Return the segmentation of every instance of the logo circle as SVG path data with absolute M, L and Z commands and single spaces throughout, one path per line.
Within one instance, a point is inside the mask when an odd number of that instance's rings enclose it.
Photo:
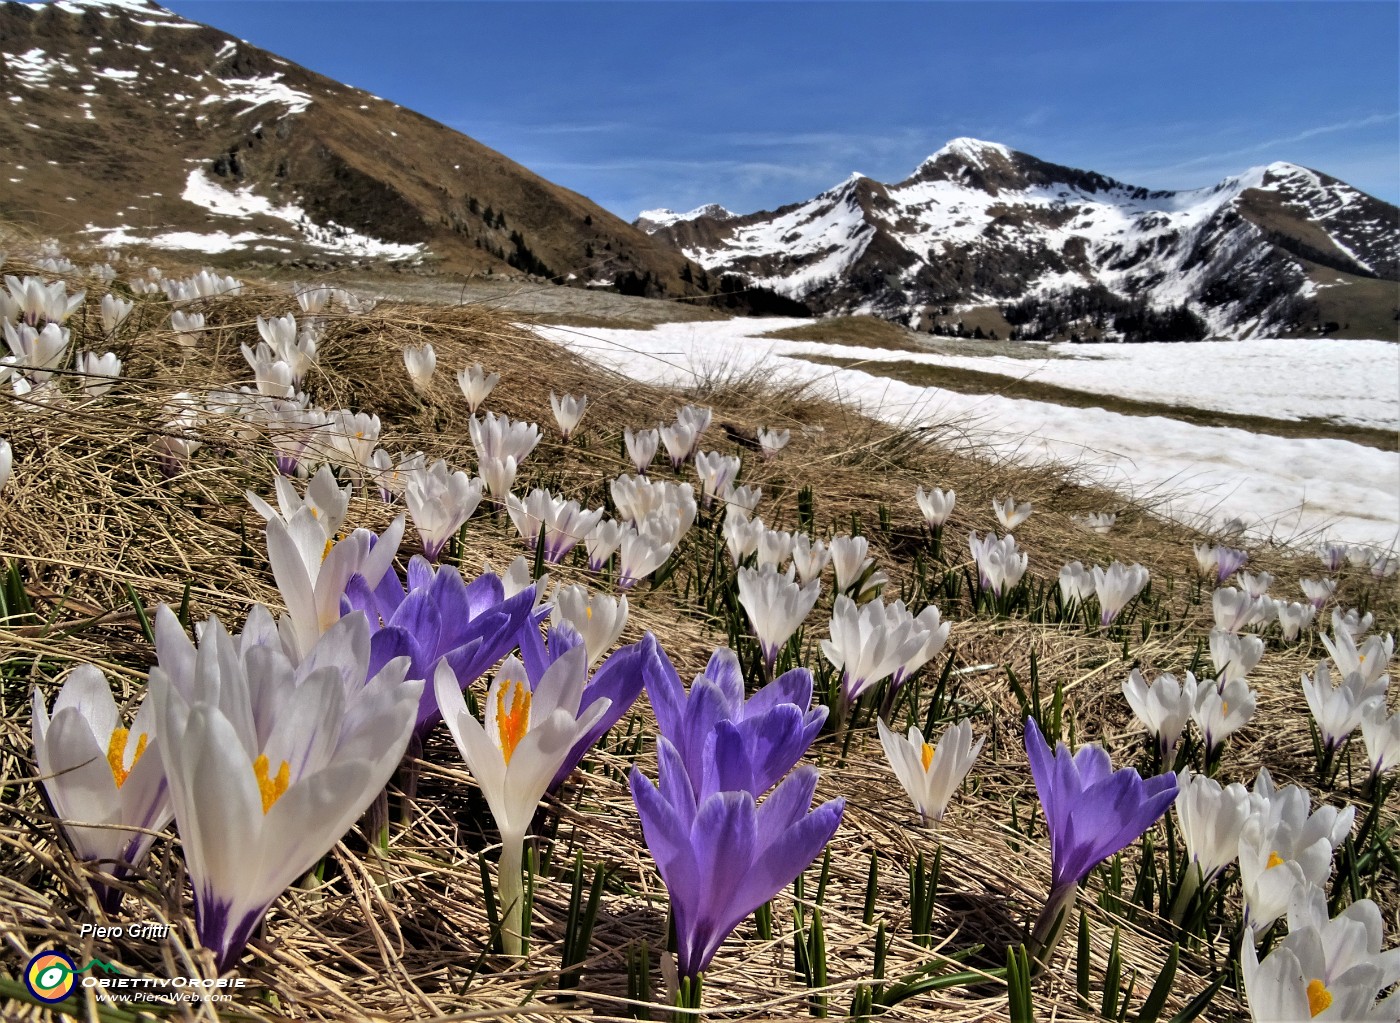
M 42 1002 L 52 1004 L 66 999 L 73 991 L 77 969 L 75 964 L 65 953 L 55 951 L 37 953 L 29 962 L 24 975 L 26 987 L 33 997 Z

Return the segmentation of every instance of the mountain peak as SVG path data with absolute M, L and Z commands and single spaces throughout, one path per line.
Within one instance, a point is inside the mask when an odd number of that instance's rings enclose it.
M 1011 159 L 1012 151 L 1006 146 L 1001 144 L 968 137 L 959 137 L 951 140 L 924 161 L 925 166 L 946 157 L 953 157 L 963 162 L 984 167 L 991 158 Z
M 173 12 L 149 0 L 51 0 L 53 2 L 29 3 L 26 6 L 34 10 L 41 10 L 47 7 L 53 7 L 70 14 L 82 14 L 92 10 L 111 16 L 124 15 L 154 16 L 169 19 L 183 20 Z
M 717 220 L 727 220 L 733 218 L 734 214 L 718 203 L 709 203 L 683 213 L 679 213 L 668 208 L 651 209 L 640 212 L 633 223 L 648 233 L 682 222 L 694 221 L 702 217 L 707 217 Z

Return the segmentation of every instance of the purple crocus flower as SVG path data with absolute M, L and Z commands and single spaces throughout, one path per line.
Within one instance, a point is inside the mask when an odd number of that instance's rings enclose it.
M 361 575 L 352 576 L 341 599 L 342 614 L 357 610 L 365 611 L 372 630 L 369 673 L 371 677 L 397 656 L 410 657 L 409 679 L 432 679 L 439 660 L 446 660 L 463 689 L 485 673 L 516 645 L 518 635 L 527 624 L 536 629 L 547 611 L 534 612 L 534 586 L 506 600 L 501 578 L 489 572 L 466 584 L 456 567 L 436 567 L 420 555 L 410 560 L 405 584 L 392 569 L 372 590 Z M 441 717 L 433 685 L 424 685 L 414 735 L 420 741 Z
M 1050 834 L 1052 853 L 1051 897 L 1031 939 L 1042 959 L 1049 954 L 1061 932 L 1078 888 L 1095 866 L 1139 838 L 1175 801 L 1178 777 L 1170 772 L 1144 780 L 1133 768 L 1113 769 L 1108 754 L 1096 744 L 1084 745 L 1072 756 L 1063 741 L 1058 743 L 1053 754 L 1033 718 L 1026 721 L 1025 747 Z
M 592 746 L 632 707 L 644 684 L 643 665 L 651 660 L 665 657 L 652 633 L 647 633 L 640 642 L 618 649 L 604 659 L 589 679 L 583 692 L 577 717 L 582 718 L 599 698 L 611 701 L 607 711 L 575 744 L 550 783 L 549 791 L 557 790 Z M 550 627 L 547 643 L 534 619 L 520 629 L 518 639 L 528 682 L 533 691 L 553 663 L 570 650 L 584 645 L 584 640 L 572 626 L 565 622 Z
M 1218 559 L 1217 564 L 1218 581 L 1222 583 L 1249 561 L 1249 555 L 1245 551 L 1221 546 L 1217 550 Z
M 740 922 L 786 887 L 814 860 L 834 834 L 843 816 L 844 799 L 836 799 L 810 809 L 819 772 L 808 764 L 796 769 L 759 805 L 754 792 L 741 790 L 713 791 L 696 798 L 703 786 L 690 774 L 679 750 L 663 736 L 658 739 L 658 788 L 635 766 L 630 774 L 630 786 L 642 825 L 644 837 L 668 891 L 675 928 L 678 975 L 694 980 L 705 970 L 718 948 Z M 709 777 L 722 777 L 733 765 L 722 761 L 726 754 L 711 743 L 705 753 L 702 770 Z M 740 772 L 752 776 L 755 764 Z
M 710 792 L 733 786 L 709 782 L 704 752 L 717 725 L 723 722 L 730 726 L 724 741 L 736 750 L 742 747 L 745 766 L 724 765 L 730 780 L 747 770 L 751 777 L 744 787 L 756 797 L 775 785 L 804 754 L 826 721 L 827 707 L 811 707 L 813 684 L 811 673 L 802 667 L 789 670 L 747 699 L 737 656 L 727 646 L 715 650 L 703 674 L 696 677 L 687 694 L 672 663 L 658 645 L 655 656 L 644 662 L 643 669 L 647 691 L 662 735 L 674 746 L 690 777 L 697 782 L 696 797 L 701 798 L 701 784 Z

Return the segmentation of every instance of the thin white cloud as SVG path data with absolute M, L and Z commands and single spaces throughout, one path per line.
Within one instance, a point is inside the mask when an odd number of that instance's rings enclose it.
M 1236 157 L 1246 156 L 1266 151 L 1280 146 L 1294 144 L 1322 135 L 1348 131 L 1380 125 L 1400 119 L 1400 112 L 1382 113 L 1313 127 L 1288 136 L 1278 137 L 1231 150 L 1211 154 L 1186 160 L 1169 166 L 1156 168 L 1155 172 L 1160 174 L 1214 163 Z

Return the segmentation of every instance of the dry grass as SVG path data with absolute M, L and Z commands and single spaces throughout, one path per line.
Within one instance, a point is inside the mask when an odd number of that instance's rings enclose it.
M 1008 668 L 1025 679 L 1034 653 L 1046 684 L 1062 681 L 1076 739 L 1104 741 L 1119 763 L 1135 758 L 1140 736 L 1118 691 L 1129 669 L 1183 671 L 1209 626 L 1209 607 L 1196 603 L 1193 532 L 1057 470 L 981 462 L 759 378 L 712 380 L 683 395 L 642 386 L 600 371 L 488 310 L 383 304 L 371 314 L 331 318 L 311 388 L 318 404 L 380 414 L 389 450 L 423 450 L 462 466 L 474 465 L 454 369 L 478 361 L 503 375 L 488 407 L 552 427 L 548 391 L 589 395 L 582 437 L 567 446 L 547 438 L 527 461 L 519 487 L 546 484 L 596 506 L 619 471 L 621 427 L 650 424 L 691 399 L 715 408 L 711 446 L 734 452 L 717 427 L 790 426 L 793 443 L 771 463 L 746 455 L 745 482 L 761 484 L 768 524 L 796 527 L 799 489 L 812 488 L 819 533 L 847 532 L 855 515 L 897 591 L 924 545 L 912 496 L 915 485 L 954 487 L 960 498 L 944 542 L 956 569 L 969 531 L 995 527 L 989 500 L 1009 493 L 1038 507 L 1016 536 L 1031 554 L 1031 573 L 1051 580 L 1066 559 L 1139 561 L 1150 567 L 1163 610 L 1149 637 L 1124 644 L 1082 628 L 973 616 L 945 606 L 953 626 L 948 652 L 958 667 L 992 666 L 955 675 L 956 697 L 990 739 L 967 786 L 936 832 L 918 828 L 869 726 L 855 734 L 847 757 L 825 736 L 810 755 L 822 767 L 821 797 L 847 796 L 847 816 L 833 844 L 826 907 L 830 1013 L 843 1016 L 855 986 L 870 975 L 873 928 L 860 920 L 871 852 L 880 862 L 878 916 L 894 939 L 886 974 L 893 979 L 978 944 L 972 967 L 1003 966 L 1005 945 L 1021 940 L 1049 885 L 1049 849 L 1041 827 L 1029 838 L 1010 827 L 1013 800 L 1024 822 L 1037 802 L 1019 743 L 1020 709 L 1006 681 Z M 270 490 L 266 441 L 239 438 L 232 422 L 206 429 L 207 446 L 172 480 L 158 472 L 150 443 L 175 392 L 226 387 L 249 376 L 237 344 L 255 340 L 254 318 L 292 309 L 285 292 L 252 289 L 241 298 L 211 302 L 208 346 L 190 354 L 162 330 L 164 302 L 144 301 L 139 326 L 120 341 L 129 377 L 102 403 L 51 410 L 6 397 L 5 428 L 17 461 L 0 506 L 0 559 L 16 566 L 39 617 L 0 631 L 0 721 L 5 798 L 0 817 L 0 955 L 11 978 L 37 949 L 63 946 L 81 961 L 101 955 L 141 975 L 208 974 L 213 967 L 196 942 L 176 837 L 162 836 L 146 869 L 129 887 L 119 922 L 171 922 L 168 942 L 80 938 L 82 923 L 105 922 L 86 882 L 94 870 L 71 857 L 40 799 L 27 733 L 30 688 L 51 700 L 66 669 L 85 660 L 103 666 L 121 699 L 139 700 L 152 655 L 126 591 L 130 585 L 147 607 L 188 597 L 193 620 L 212 613 L 238 624 L 252 602 L 278 602 L 264 559 L 261 525 L 242 493 Z M 666 904 L 622 779 L 629 760 L 619 735 L 543 814 L 550 867 L 538 880 L 532 952 L 523 965 L 492 955 L 475 853 L 496 841 L 483 804 L 450 741 L 437 734 L 424 752 L 416 812 L 381 855 L 354 830 L 332 853 L 324 883 L 290 891 L 279 900 L 237 970 L 251 985 L 234 1006 L 187 1008 L 188 1018 L 349 1020 L 627 1018 L 627 950 L 648 941 L 653 985 L 660 988 Z M 751 920 L 722 948 L 706 978 L 706 1005 L 715 1019 L 792 1020 L 806 1016 L 808 992 L 792 973 L 792 894 L 777 897 L 774 940 L 760 941 Z M 1222 776 L 1247 780 L 1265 763 L 1280 781 L 1309 782 L 1311 751 L 1298 675 L 1322 653 L 1313 642 L 1271 650 L 1251 680 L 1261 693 L 1258 719 L 1230 742 Z M 680 598 L 700 536 L 689 539 L 669 585 L 635 590 L 626 643 L 653 629 L 685 678 L 701 670 L 724 625 Z M 559 950 L 574 852 L 613 871 L 578 991 L 559 991 Z M 1140 998 L 1164 961 L 1172 929 L 1144 914 L 1133 923 L 1097 905 L 1104 883 L 1095 877 L 1081 901 L 1090 918 L 1096 985 L 1115 925 Z M 1005 984 L 994 981 L 918 997 L 887 1013 L 889 1019 L 993 1020 L 1006 1018 Z M 943 847 L 934 952 L 910 942 L 905 871 L 915 855 Z M 460 564 L 473 574 L 485 559 L 500 567 L 520 551 L 508 522 L 479 514 L 467 532 Z M 1063 954 L 1035 989 L 1041 1018 L 1095 1018 L 1075 1006 L 1073 966 Z M 1226 939 L 1186 951 L 1168 1009 L 1175 1012 L 1205 986 Z M 1275 572 L 1280 593 L 1317 571 L 1315 560 L 1288 549 L 1254 549 L 1251 567 Z M 401 348 L 429 340 L 436 346 L 440 369 L 428 400 L 413 393 L 402 370 Z M 1369 602 L 1385 629 L 1397 625 L 1397 597 L 1352 574 L 1342 578 L 1342 603 Z M 1104 538 L 1074 528 L 1070 513 L 1117 510 L 1116 530 Z M 1389 935 L 1399 931 L 1400 881 L 1391 873 L 1378 879 Z M 357 496 L 349 521 L 380 530 L 394 510 Z M 5 1020 L 50 1019 L 48 1012 L 12 999 L 0 1011 Z M 1206 1019 L 1239 1019 L 1240 1003 L 1222 992 Z M 823 635 L 829 595 L 808 622 L 808 647 Z M 91 323 L 75 318 L 76 347 L 95 347 Z M 109 1011 L 91 1000 L 64 1003 L 86 1019 Z M 555 578 L 587 579 L 580 567 L 562 565 Z M 654 772 L 650 741 L 639 763 Z M 1347 789 L 1323 798 L 1357 800 Z

